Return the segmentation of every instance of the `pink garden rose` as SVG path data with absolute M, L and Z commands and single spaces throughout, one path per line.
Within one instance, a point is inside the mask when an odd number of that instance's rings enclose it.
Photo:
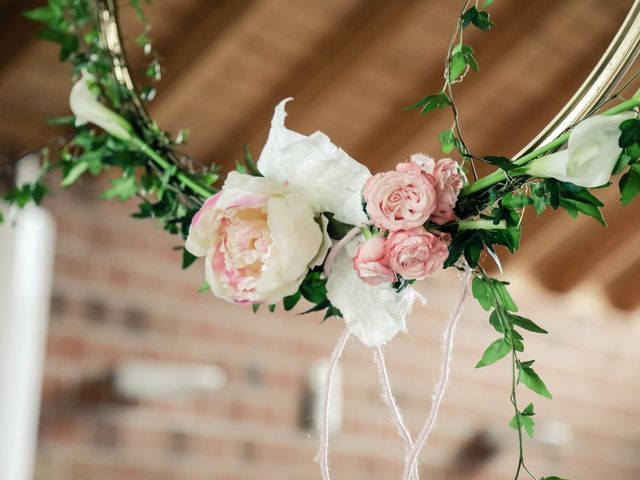
M 388 282 L 393 282 L 397 279 L 395 274 L 386 261 L 385 238 L 381 236 L 376 236 L 358 245 L 353 260 L 353 266 L 360 279 L 367 284 L 373 286 Z
M 372 177 L 364 184 L 363 195 L 367 204 L 366 208 L 369 216 L 376 226 L 390 231 L 394 231 L 413 228 L 425 223 L 436 207 L 436 193 L 433 179 L 422 171 L 418 165 L 409 162 L 398 164 L 395 171 L 383 172 Z
M 222 191 L 207 200 L 193 219 L 185 246 L 188 251 L 197 256 L 206 256 L 205 269 L 206 280 L 217 297 L 236 303 L 274 303 L 297 290 L 310 266 L 322 263 L 327 245 L 323 230 L 314 217 L 314 213 L 304 197 L 291 191 L 281 184 L 268 179 L 231 172 L 228 176 Z
M 386 259 L 394 272 L 409 280 L 421 280 L 441 269 L 448 256 L 447 239 L 433 234 L 420 227 L 408 230 L 392 232 L 386 240 Z

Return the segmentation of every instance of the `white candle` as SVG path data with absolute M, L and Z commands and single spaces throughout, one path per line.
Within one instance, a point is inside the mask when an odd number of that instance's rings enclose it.
M 19 212 L 9 212 L 6 206 L 0 206 L 5 220 L 0 227 L 0 426 L 0 480 L 29 480 L 33 478 L 33 467 L 36 451 L 43 364 L 51 291 L 54 249 L 55 227 L 51 215 L 41 208 L 31 204 Z M 20 182 L 33 180 L 33 172 L 38 160 L 32 156 L 21 160 L 18 166 Z

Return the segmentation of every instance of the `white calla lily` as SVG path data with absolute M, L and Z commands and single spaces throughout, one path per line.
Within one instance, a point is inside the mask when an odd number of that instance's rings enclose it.
M 91 84 L 96 81 L 90 74 L 84 74 L 73 86 L 70 93 L 69 100 L 70 107 L 76 118 L 75 125 L 79 126 L 89 123 L 96 125 L 115 137 L 125 141 L 131 140 L 132 136 L 132 127 L 126 120 L 99 102 L 98 98 L 91 90 Z
M 405 319 L 412 309 L 413 304 L 416 298 L 421 298 L 412 287 L 407 287 L 398 293 L 389 282 L 374 286 L 365 283 L 358 277 L 354 268 L 352 259 L 358 244 L 362 242 L 362 236 L 358 236 L 343 248 L 333 261 L 331 272 L 327 282 L 327 295 L 333 306 L 340 310 L 345 321 L 351 332 L 366 345 L 371 347 L 382 345 L 392 339 L 398 332 L 406 330 Z
M 622 114 L 610 116 L 600 115 L 589 118 L 579 123 L 571 132 L 566 149 L 535 159 L 523 168 L 524 173 L 534 177 L 553 178 L 584 187 L 596 187 L 606 184 L 609 180 L 616 163 L 621 153 L 621 149 L 618 144 L 620 133 L 619 127 L 622 122 L 635 116 L 634 112 L 627 112 Z
M 371 175 L 369 170 L 331 142 L 328 136 L 321 132 L 316 132 L 308 136 L 287 129 L 284 124 L 286 115 L 285 104 L 293 99 L 289 98 L 282 101 L 276 106 L 267 141 L 260 155 L 257 165 L 260 171 L 264 176 L 285 184 L 305 197 L 316 213 L 327 211 L 332 212 L 339 221 L 358 226 L 365 224 L 368 220 L 363 208 L 361 192 L 365 182 Z

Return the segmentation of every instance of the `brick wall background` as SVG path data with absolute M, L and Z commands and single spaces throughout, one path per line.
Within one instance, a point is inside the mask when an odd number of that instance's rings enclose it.
M 86 182 L 71 191 L 58 191 L 44 204 L 56 217 L 58 232 L 54 293 L 48 339 L 36 479 L 43 480 L 299 480 L 320 478 L 314 459 L 317 445 L 315 434 L 303 428 L 300 421 L 307 374 L 312 362 L 329 355 L 344 325 L 333 318 L 321 324 L 318 316 L 260 313 L 226 304 L 196 290 L 202 282 L 201 262 L 181 272 L 179 252 L 171 250 L 179 242 L 149 222 L 128 218 L 135 205 L 93 200 L 101 186 Z M 527 457 L 538 477 L 554 474 L 573 479 L 640 479 L 640 359 L 638 319 L 577 315 L 564 298 L 552 297 L 507 271 L 522 311 L 552 332 L 548 337 L 528 335 L 526 358 L 537 358 L 538 370 L 555 396 L 553 401 L 537 398 L 520 388 L 520 402 L 536 401 L 538 437 L 526 441 Z M 461 321 L 455 351 L 453 376 L 435 433 L 423 456 L 424 479 L 512 479 L 516 460 L 516 432 L 506 426 L 512 414 L 509 404 L 510 370 L 508 361 L 482 370 L 473 369 L 483 350 L 495 337 L 486 315 L 471 300 Z M 403 447 L 379 395 L 371 351 L 352 339 L 344 356 L 344 427 L 332 440 L 332 470 L 335 479 L 366 480 L 400 478 Z M 456 277 L 444 272 L 421 288 L 430 301 L 428 307 L 417 307 L 409 322 L 409 335 L 400 335 L 385 349 L 393 384 L 408 423 L 417 431 L 427 410 L 440 359 L 439 341 L 448 309 L 457 294 Z M 228 386 L 217 392 L 185 399 L 125 405 L 99 384 L 117 363 L 133 359 L 210 363 L 221 366 L 228 375 Z

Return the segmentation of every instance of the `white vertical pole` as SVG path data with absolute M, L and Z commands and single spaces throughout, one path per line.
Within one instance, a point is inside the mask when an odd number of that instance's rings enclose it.
M 0 480 L 32 480 L 36 448 L 44 354 L 51 293 L 55 232 L 55 226 L 51 215 L 36 205 L 30 205 L 18 212 L 9 212 L 5 206 L 1 206 L 5 220 L 0 227 Z M 26 157 L 19 162 L 18 169 L 21 182 L 34 180 L 32 171 L 37 171 L 37 157 Z

